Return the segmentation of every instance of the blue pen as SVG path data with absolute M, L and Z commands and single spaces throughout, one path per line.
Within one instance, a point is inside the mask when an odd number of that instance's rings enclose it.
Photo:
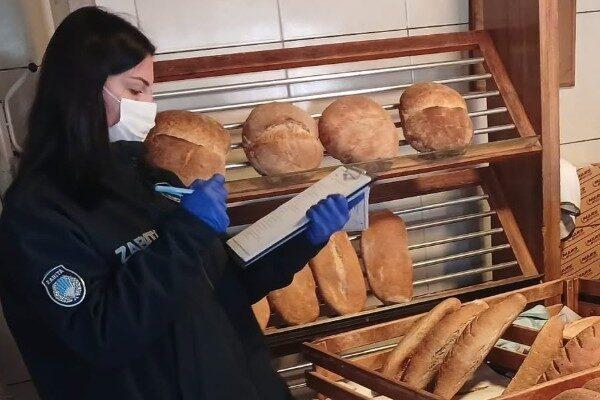
M 170 195 L 177 197 L 180 197 L 185 194 L 189 194 L 193 193 L 193 190 L 188 188 L 181 188 L 163 184 L 156 184 L 155 187 L 155 191 L 159 193 L 162 193 Z

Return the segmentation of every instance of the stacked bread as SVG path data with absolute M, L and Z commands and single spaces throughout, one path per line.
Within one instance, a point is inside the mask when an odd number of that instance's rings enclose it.
M 224 174 L 226 158 L 230 148 L 230 134 L 217 121 L 207 116 L 186 111 L 172 110 L 161 112 L 157 114 L 154 127 L 149 133 L 145 143 L 148 151 L 147 158 L 150 163 L 173 172 L 177 175 L 185 185 L 190 185 L 195 179 L 208 179 L 216 173 Z
M 433 389 L 433 393 L 445 399 L 451 399 L 471 377 L 500 337 L 516 318 L 528 302 L 522 294 L 513 294 L 491 305 L 479 300 L 462 306 L 458 299 L 450 298 L 440 303 L 416 322 L 390 354 L 381 373 L 391 378 L 403 381 L 412 386 L 421 389 Z
M 410 145 L 417 150 L 423 152 L 441 150 L 453 150 L 467 145 L 471 142 L 473 135 L 472 123 L 468 115 L 466 102 L 458 92 L 451 88 L 437 83 L 429 82 L 414 84 L 403 92 L 399 104 L 399 109 L 405 138 Z
M 342 231 L 333 234 L 327 245 L 299 272 L 294 277 L 290 285 L 284 288 L 273 291 L 267 296 L 271 306 L 287 325 L 298 325 L 311 322 L 318 318 L 320 311 L 317 292 L 327 307 L 326 312 L 338 315 L 352 314 L 363 310 L 367 297 L 367 290 L 359 258 L 347 234 Z M 362 233 L 360 246 L 365 270 L 372 290 L 376 297 L 386 304 L 406 302 L 412 298 L 412 279 L 413 271 L 411 258 L 408 248 L 406 227 L 401 218 L 386 210 L 373 212 L 369 218 L 371 226 Z
M 242 135 L 242 144 L 248 160 L 261 175 L 269 175 L 302 171 L 319 167 L 323 157 L 323 147 L 320 142 L 317 131 L 317 124 L 311 116 L 301 109 L 291 104 L 273 102 L 258 106 L 251 112 L 244 125 Z

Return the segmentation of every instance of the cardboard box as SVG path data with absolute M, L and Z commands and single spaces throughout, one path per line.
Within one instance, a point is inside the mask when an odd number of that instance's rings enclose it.
M 594 164 L 577 170 L 581 187 L 581 201 L 580 214 L 575 221 L 575 229 L 572 235 L 565 241 L 561 245 L 562 254 L 561 259 L 561 269 L 563 277 L 574 276 L 595 279 L 600 278 L 600 164 Z

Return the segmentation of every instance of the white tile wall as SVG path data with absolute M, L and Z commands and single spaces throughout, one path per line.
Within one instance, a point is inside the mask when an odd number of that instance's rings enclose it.
M 25 25 L 26 17 L 23 8 L 18 0 L 2 0 L 0 3 L 0 38 L 3 38 L 0 42 L 0 69 L 7 68 L 21 67 L 26 65 L 30 60 L 30 47 L 27 36 L 28 33 Z
M 116 13 L 121 16 L 125 18 L 137 26 L 138 25 L 137 14 L 135 3 L 135 0 L 96 0 L 96 5 L 103 7 L 112 12 Z
M 411 83 L 412 78 L 410 72 L 395 72 L 378 75 L 337 79 L 290 85 L 290 94 L 296 96 L 349 90 L 406 83 Z M 409 64 L 411 60 L 407 57 L 402 58 L 367 61 L 291 69 L 287 71 L 289 77 L 309 76 L 323 74 L 400 66 Z M 284 43 L 285 47 L 294 47 L 356 41 L 360 41 L 404 37 L 408 36 L 406 29 L 397 31 L 350 35 L 339 37 L 289 41 Z M 397 102 L 397 94 L 384 93 L 371 96 L 382 104 Z M 322 110 L 331 100 L 312 102 L 301 106 L 314 112 Z
M 600 162 L 600 114 L 597 107 L 600 102 L 600 54 L 597 50 L 596 38 L 600 35 L 600 12 L 588 12 L 595 10 L 600 10 L 600 0 L 583 1 L 578 0 L 578 11 L 588 11 L 583 13 L 578 12 L 576 19 L 576 78 L 575 87 L 560 89 L 560 128 L 561 156 L 576 165 L 581 166 L 594 162 Z
M 561 144 L 561 157 L 570 162 L 577 167 L 581 167 L 587 165 L 600 162 L 600 138 L 593 139 L 584 141 L 565 144 Z
M 288 40 L 302 38 L 335 35 L 343 35 L 355 33 L 402 29 L 406 28 L 406 11 L 405 0 L 373 0 L 369 1 L 359 0 L 279 0 L 284 39 Z
M 406 0 L 407 10 L 407 20 L 409 28 L 456 24 L 463 23 L 468 23 L 469 19 L 468 4 L 468 0 Z
M 455 66 L 449 67 L 431 69 L 419 70 L 413 72 L 414 81 L 417 82 L 462 76 L 469 74 L 468 66 Z M 468 31 L 468 24 L 455 25 L 408 29 L 409 36 L 414 36 Z M 468 53 L 455 52 L 450 53 L 442 53 L 425 55 L 413 56 L 411 58 L 412 63 L 415 64 L 444 61 L 450 61 L 468 57 Z M 463 84 L 463 89 L 467 88 Z
M 600 10 L 600 0 L 577 0 L 577 12 L 598 11 Z
M 281 36 L 276 0 L 205 0 L 201 2 L 193 0 L 184 0 L 170 1 L 166 11 L 164 0 L 146 0 L 137 2 L 137 13 L 140 26 L 156 44 L 159 52 L 183 50 L 228 45 L 233 45 L 279 41 Z
M 600 35 L 600 13 L 589 13 L 577 14 L 576 61 L 576 87 L 562 89 L 560 93 L 561 133 L 561 143 L 566 143 L 600 137 L 600 112 L 597 111 L 600 103 L 600 56 L 597 39 Z

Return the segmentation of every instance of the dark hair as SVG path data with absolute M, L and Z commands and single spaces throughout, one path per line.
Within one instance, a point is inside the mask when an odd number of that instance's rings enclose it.
M 30 114 L 28 134 L 16 182 L 29 174 L 42 174 L 56 180 L 67 188 L 72 187 L 79 191 L 93 190 L 106 170 L 110 158 L 107 122 L 102 90 L 108 76 L 121 73 L 139 64 L 146 56 L 154 54 L 155 48 L 146 36 L 123 18 L 96 7 L 84 7 L 72 13 L 59 25 L 50 41 L 43 58 L 37 90 Z

